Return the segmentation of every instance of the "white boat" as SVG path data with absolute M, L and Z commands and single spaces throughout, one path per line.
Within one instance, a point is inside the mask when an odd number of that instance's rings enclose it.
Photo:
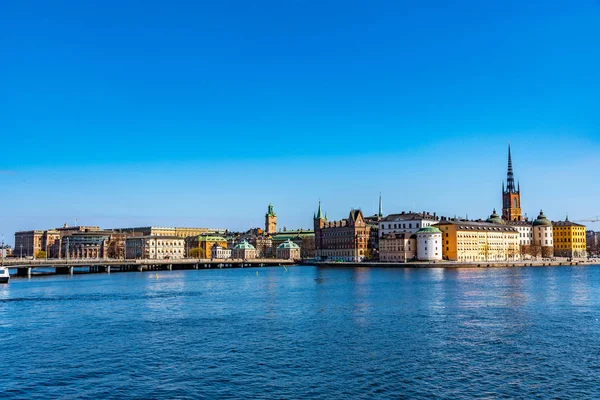
M 0 267 L 0 284 L 3 283 L 8 283 L 9 279 L 10 279 L 9 272 L 8 268 L 4 267 Z

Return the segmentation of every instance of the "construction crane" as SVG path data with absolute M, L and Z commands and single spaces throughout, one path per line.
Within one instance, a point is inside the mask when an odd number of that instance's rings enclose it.
M 600 222 L 600 216 L 594 216 L 596 217 L 591 217 L 586 219 L 575 221 L 578 222 Z

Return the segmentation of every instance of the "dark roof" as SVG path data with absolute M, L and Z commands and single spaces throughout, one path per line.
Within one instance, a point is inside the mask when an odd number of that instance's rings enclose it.
M 518 232 L 517 229 L 506 225 L 484 222 L 480 222 L 460 220 L 444 220 L 435 225 L 436 227 L 444 225 L 456 225 L 458 229 L 465 230 L 489 230 L 513 232 Z
M 437 220 L 437 216 L 435 216 L 427 212 L 421 213 L 408 212 L 404 212 L 397 214 L 391 214 L 382 219 L 382 221 L 392 221 L 415 220 L 422 219 L 431 220 Z
M 185 238 L 177 236 L 168 235 L 162 236 L 164 235 L 148 235 L 144 236 L 134 236 L 125 238 L 128 240 L 131 239 L 176 239 L 185 240 Z
M 405 233 L 391 233 L 383 235 L 380 239 L 392 240 L 395 239 L 405 239 L 416 238 L 416 234 L 407 232 Z
M 572 226 L 585 227 L 585 225 L 579 224 L 571 221 L 565 220 L 567 221 L 558 221 L 554 222 L 553 220 L 552 225 L 554 226 Z

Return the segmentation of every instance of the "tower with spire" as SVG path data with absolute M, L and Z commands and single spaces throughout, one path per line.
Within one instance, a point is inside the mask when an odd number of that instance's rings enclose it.
M 265 216 L 265 232 L 268 234 L 275 234 L 277 231 L 277 217 L 274 211 L 274 208 L 271 202 L 268 207 L 268 210 Z
M 327 218 L 326 214 L 324 214 L 322 210 L 321 202 L 319 199 L 318 210 L 314 215 L 313 222 L 315 237 L 315 255 L 318 256 L 320 255 L 320 251 L 323 247 L 323 234 L 322 230 L 327 222 Z
M 506 221 L 523 221 L 520 199 L 520 184 L 515 185 L 510 145 L 509 142 L 508 149 L 508 164 L 506 186 L 503 180 L 502 187 L 502 200 L 503 204 L 502 219 Z

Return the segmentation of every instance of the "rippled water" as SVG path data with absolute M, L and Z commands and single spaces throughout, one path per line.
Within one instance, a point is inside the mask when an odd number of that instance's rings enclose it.
M 126 273 L 15 279 L 8 285 L 0 285 L 0 397 L 7 398 L 338 398 L 450 398 L 553 397 L 600 398 L 600 267 L 572 267 L 500 269 L 388 269 L 296 267 L 251 269 L 180 271 L 152 273 Z

